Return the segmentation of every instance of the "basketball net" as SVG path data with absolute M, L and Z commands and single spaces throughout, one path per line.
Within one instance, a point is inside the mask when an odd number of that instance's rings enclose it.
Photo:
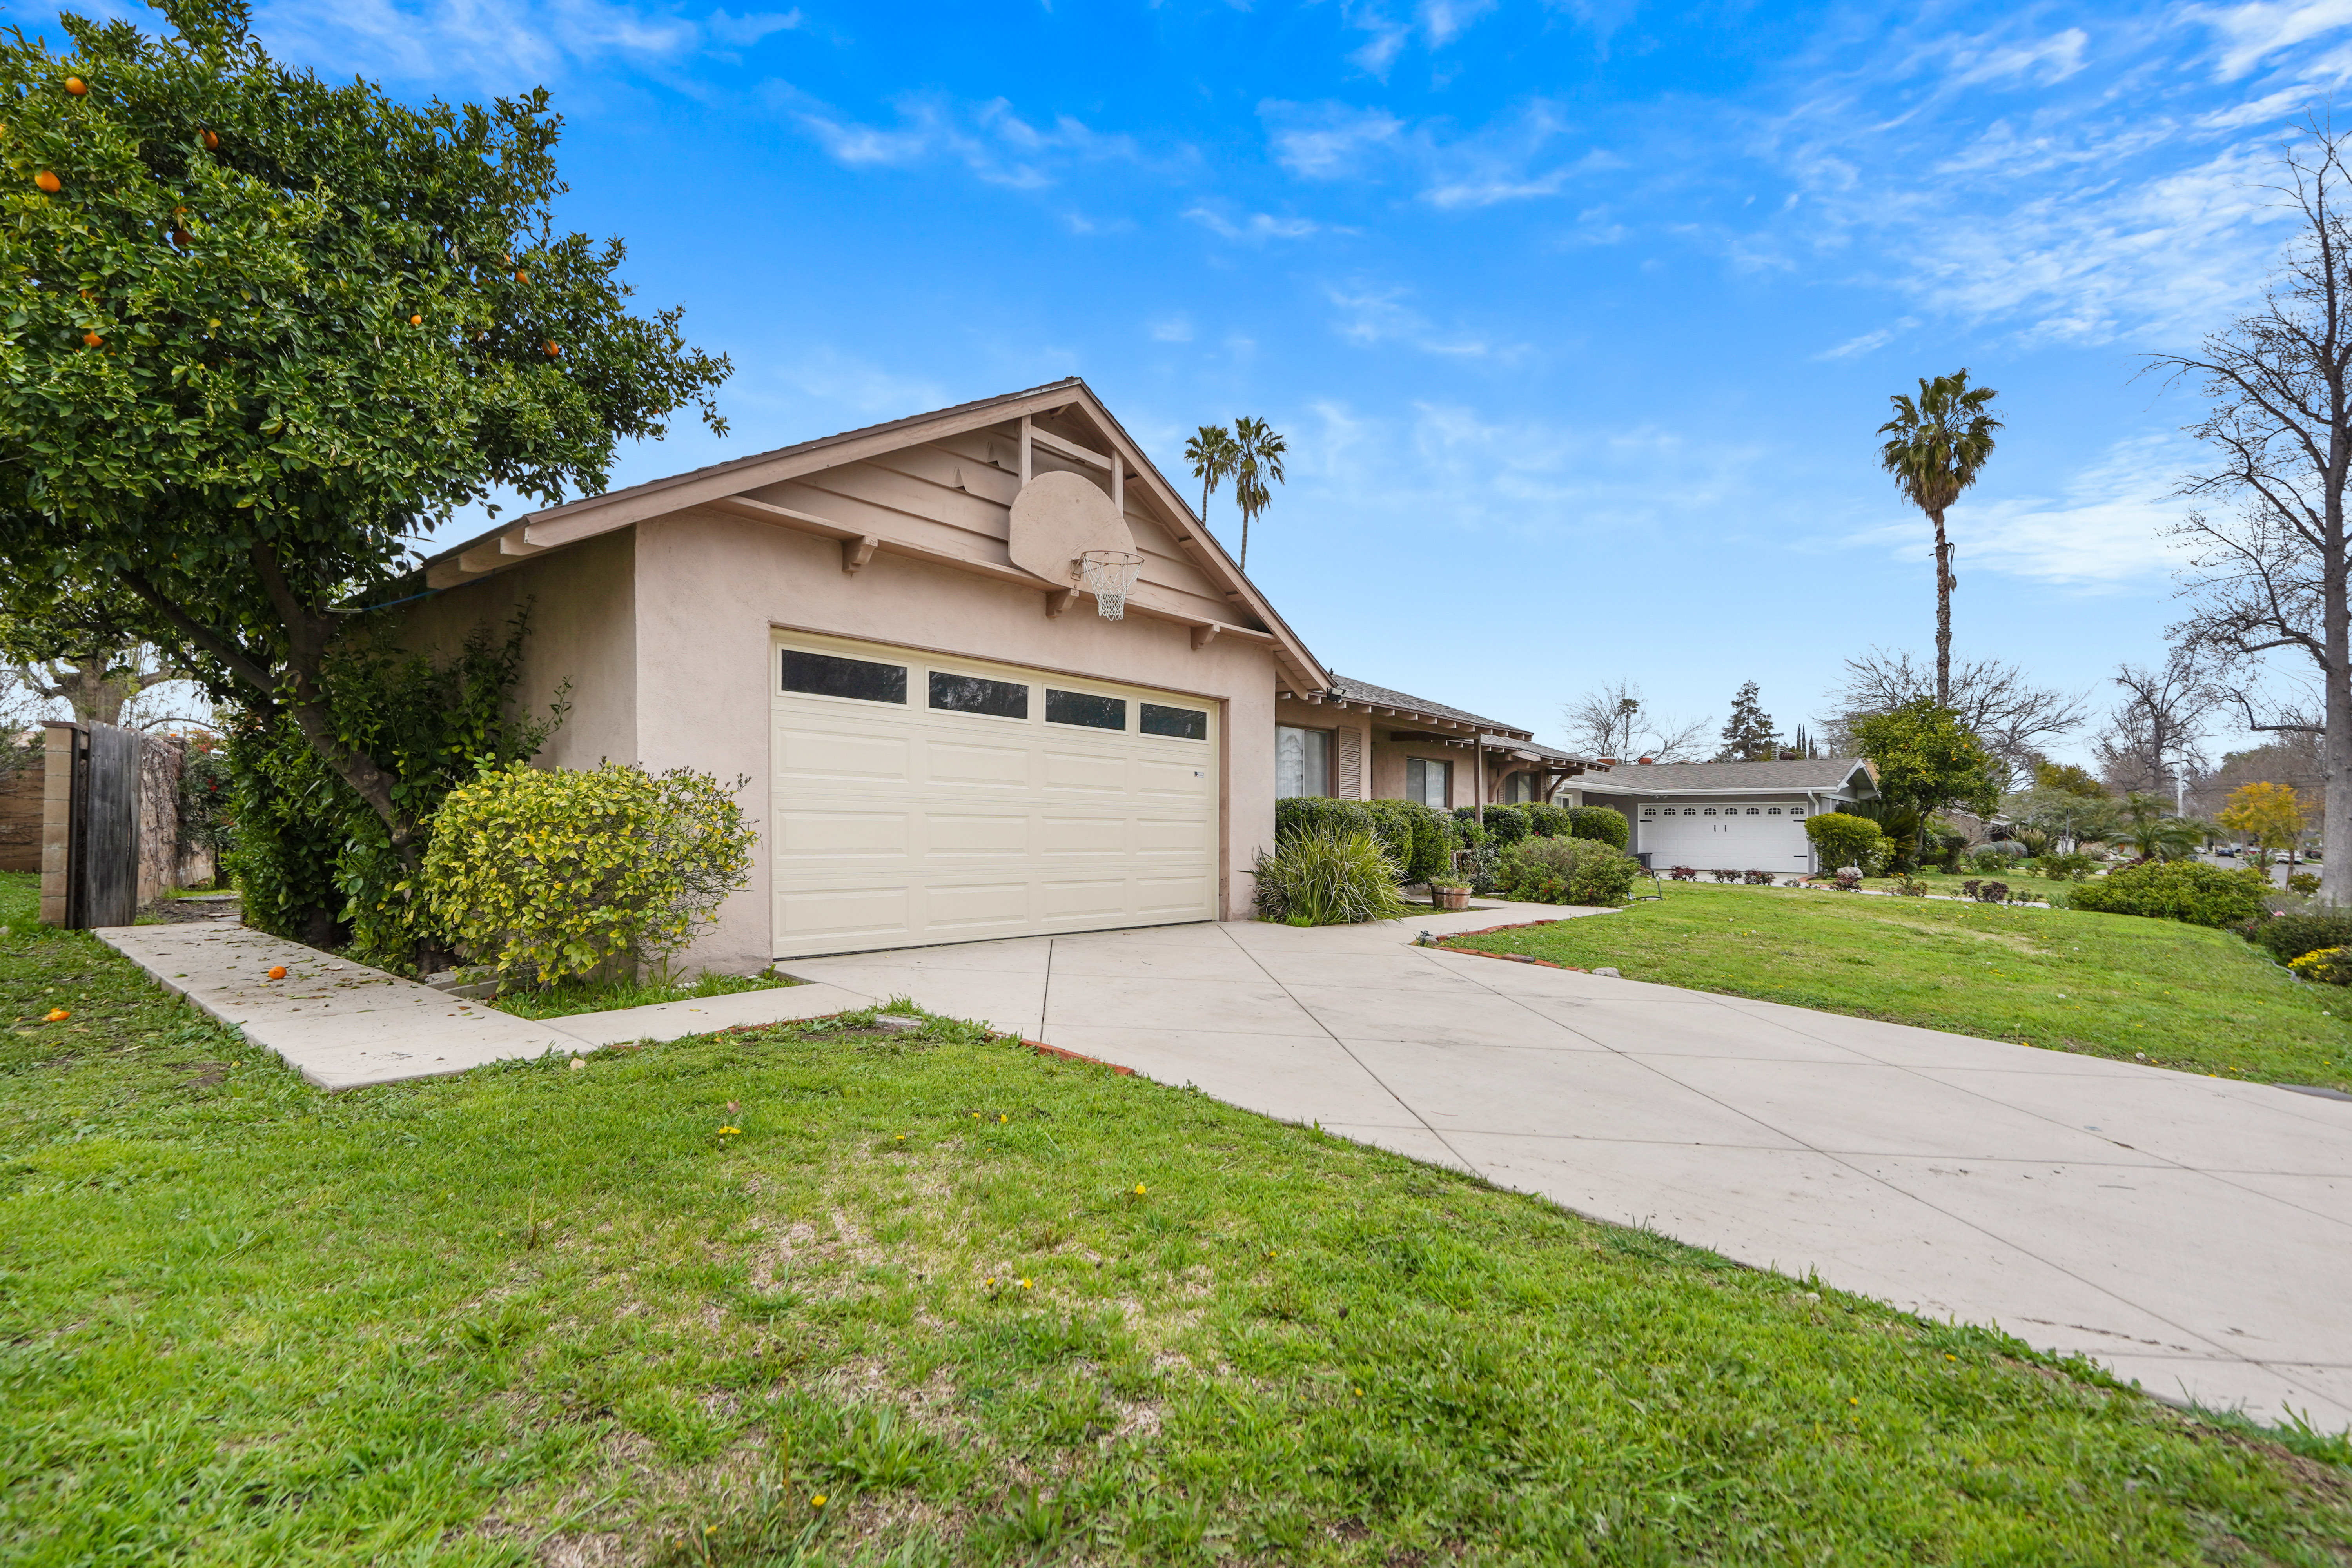
M 1097 550 L 1084 552 L 1079 558 L 1078 586 L 1097 598 L 1098 613 L 1105 619 L 1122 620 L 1127 596 L 1131 590 L 1143 559 L 1140 554 L 1118 551 Z

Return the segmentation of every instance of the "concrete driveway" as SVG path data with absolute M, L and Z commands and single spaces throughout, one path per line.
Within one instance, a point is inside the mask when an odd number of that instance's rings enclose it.
M 1747 1263 L 1873 1295 L 1927 1316 L 1995 1324 L 2035 1346 L 2091 1355 L 2159 1396 L 2240 1407 L 2273 1420 L 2291 1406 L 2327 1430 L 2352 1426 L 2352 1102 L 1680 989 L 1436 952 L 1410 945 L 1414 935 L 1562 916 L 1553 907 L 1511 907 L 1382 926 L 1308 930 L 1234 921 L 787 963 L 788 973 L 877 998 L 904 994 L 931 1011 L 982 1020 L 1262 1112 L 1477 1173 L 1601 1219 L 1646 1226 Z

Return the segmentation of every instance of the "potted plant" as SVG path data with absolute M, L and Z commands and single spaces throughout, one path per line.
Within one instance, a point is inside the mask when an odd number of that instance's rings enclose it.
M 1431 879 L 1428 884 L 1433 905 L 1444 910 L 1462 910 L 1467 909 L 1471 891 L 1469 884 L 1452 876 L 1440 876 Z

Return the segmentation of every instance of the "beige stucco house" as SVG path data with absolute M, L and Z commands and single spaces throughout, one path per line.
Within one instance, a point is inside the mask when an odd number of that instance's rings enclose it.
M 584 769 L 607 759 L 744 779 L 740 796 L 762 834 L 751 887 L 731 900 L 689 956 L 697 966 L 740 970 L 817 953 L 1246 916 L 1254 854 L 1271 844 L 1277 788 L 1299 786 L 1279 742 L 1299 731 L 1320 736 L 1326 769 L 1315 793 L 1420 795 L 1447 805 L 1558 783 L 1566 761 L 1512 727 L 1328 674 L 1082 381 L 1074 379 L 760 454 L 522 516 L 425 563 L 425 599 L 407 610 L 410 640 L 446 647 L 528 601 L 534 613 L 520 698 L 538 706 L 568 681 L 571 711 L 539 761 Z M 1074 568 L 1086 551 L 1140 561 L 1118 619 L 1080 585 Z

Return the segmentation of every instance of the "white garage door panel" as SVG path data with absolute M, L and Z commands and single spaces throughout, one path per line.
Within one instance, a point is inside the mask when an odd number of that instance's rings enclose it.
M 1660 871 L 1679 864 L 1701 869 L 1763 869 L 1784 873 L 1801 872 L 1810 867 L 1810 849 L 1800 812 L 1771 816 L 1769 807 L 1759 807 L 1752 816 L 1745 805 L 1695 809 L 1695 816 L 1676 807 L 1675 816 L 1641 816 L 1637 847 L 1650 854 L 1652 866 Z
M 1028 717 L 930 709 L 928 656 L 881 645 L 780 633 L 771 653 L 773 776 L 771 844 L 777 957 L 1215 918 L 1217 875 L 1216 708 L 1202 699 L 959 659 L 938 667 L 951 674 L 1026 685 Z M 782 650 L 905 668 L 905 703 L 784 689 Z M 1124 700 L 1127 729 L 1116 731 L 1044 722 L 1048 687 Z M 1204 740 L 1141 733 L 1139 715 L 1146 701 L 1206 714 Z

